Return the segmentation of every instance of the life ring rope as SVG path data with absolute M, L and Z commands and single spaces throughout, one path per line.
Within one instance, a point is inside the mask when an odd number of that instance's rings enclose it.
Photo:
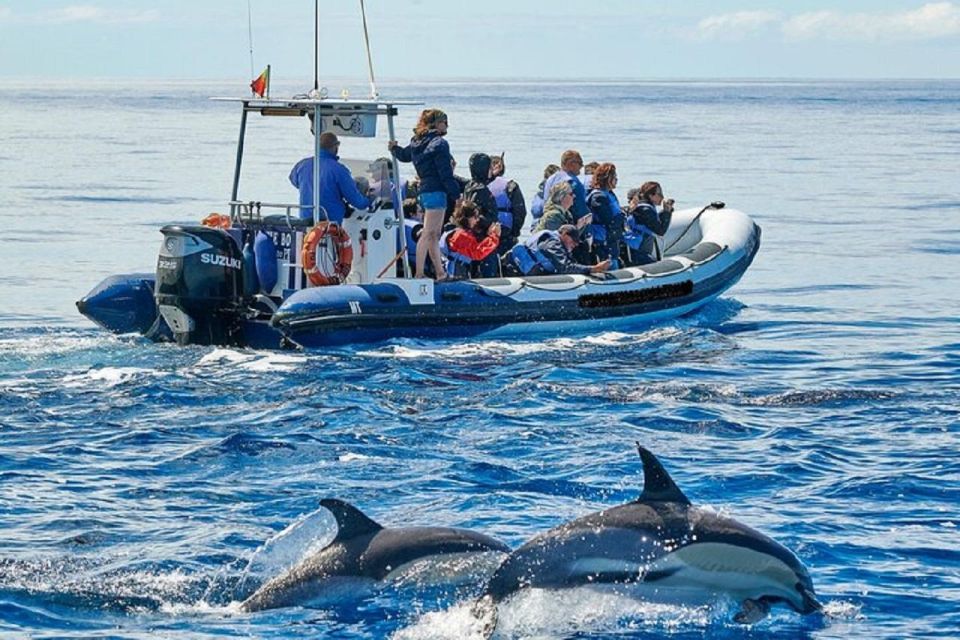
M 352 239 L 343 227 L 333 222 L 321 221 L 306 234 L 301 251 L 301 261 L 311 286 L 328 286 L 344 283 L 351 270 L 353 255 Z M 329 238 L 332 242 L 324 242 Z

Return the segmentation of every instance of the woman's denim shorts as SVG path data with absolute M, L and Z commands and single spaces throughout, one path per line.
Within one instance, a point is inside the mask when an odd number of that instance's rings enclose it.
M 446 209 L 447 203 L 447 196 L 445 192 L 440 191 L 438 192 L 428 192 L 419 194 L 419 201 L 421 206 L 425 211 L 427 210 Z

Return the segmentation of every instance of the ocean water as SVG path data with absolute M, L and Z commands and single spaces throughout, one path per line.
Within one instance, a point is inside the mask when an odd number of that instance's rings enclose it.
M 0 93 L 0 581 L 0 637 L 151 638 L 462 638 L 476 632 L 468 607 L 494 563 L 478 565 L 461 585 L 427 585 L 416 576 L 322 604 L 244 615 L 235 604 L 260 583 L 332 535 L 333 521 L 317 508 L 323 496 L 347 499 L 387 526 L 442 525 L 476 528 L 516 546 L 563 521 L 636 498 L 643 482 L 634 442 L 656 451 L 690 499 L 735 516 L 793 549 L 809 569 L 827 615 L 802 617 L 782 608 L 750 628 L 733 624 L 734 603 L 661 605 L 585 589 L 524 594 L 500 609 L 500 638 L 914 638 L 960 636 L 960 200 L 960 82 L 647 82 L 384 85 L 384 96 L 422 100 L 450 113 L 450 146 L 463 166 L 473 151 L 505 152 L 508 171 L 531 196 L 543 167 L 570 146 L 619 166 L 620 190 L 656 178 L 682 208 L 719 199 L 752 214 L 763 229 L 763 246 L 739 285 L 696 314 L 643 330 L 531 341 L 400 341 L 308 353 L 155 345 L 136 337 L 106 335 L 77 314 L 72 303 L 109 274 L 152 270 L 164 222 L 195 222 L 228 200 L 239 109 L 206 97 L 240 93 L 241 83 L 18 83 Z M 311 147 L 304 122 L 252 122 L 240 198 L 292 203 L 287 172 Z M 344 141 L 346 157 L 377 157 L 386 144 L 379 140 Z M 397 129 L 408 133 L 417 112 L 408 108 Z

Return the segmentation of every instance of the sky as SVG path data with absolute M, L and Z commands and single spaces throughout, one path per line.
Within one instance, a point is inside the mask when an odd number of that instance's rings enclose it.
M 375 69 L 379 80 L 439 80 L 461 78 L 516 80 L 582 79 L 879 78 L 960 78 L 960 1 L 877 0 L 712 0 L 595 0 L 535 2 L 527 0 L 366 0 Z M 105 78 L 228 79 L 249 77 L 251 68 L 248 6 L 253 19 L 253 55 L 256 74 L 269 62 L 274 78 L 313 81 L 313 0 L 92 0 L 84 3 L 53 0 L 0 0 L 0 76 L 27 78 Z M 366 77 L 359 0 L 325 0 L 320 3 L 320 77 Z

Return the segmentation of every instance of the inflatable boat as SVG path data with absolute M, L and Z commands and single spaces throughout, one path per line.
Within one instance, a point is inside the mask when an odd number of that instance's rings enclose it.
M 662 244 L 667 248 L 658 262 L 594 275 L 548 275 L 435 282 L 410 277 L 409 258 L 415 222 L 402 219 L 399 169 L 389 158 L 345 162 L 355 177 L 363 177 L 376 204 L 370 210 L 354 211 L 339 225 L 327 221 L 315 189 L 313 206 L 240 200 L 238 194 L 248 116 L 310 116 L 322 125 L 315 128 L 314 168 L 318 166 L 320 132 L 333 129 L 339 136 L 375 137 L 378 118 L 387 119 L 390 139 L 394 139 L 393 119 L 402 103 L 375 100 L 355 101 L 314 96 L 285 100 L 241 98 L 242 116 L 229 214 L 211 214 L 202 225 L 169 225 L 161 230 L 163 237 L 154 272 L 110 276 L 77 303 L 80 312 L 101 326 L 116 333 L 138 332 L 154 340 L 170 340 L 182 344 L 218 344 L 259 348 L 316 347 L 403 338 L 420 338 L 570 334 L 647 324 L 690 313 L 734 286 L 750 265 L 760 245 L 760 229 L 745 213 L 719 204 L 675 212 Z M 299 219 L 303 209 L 312 210 L 312 219 Z

